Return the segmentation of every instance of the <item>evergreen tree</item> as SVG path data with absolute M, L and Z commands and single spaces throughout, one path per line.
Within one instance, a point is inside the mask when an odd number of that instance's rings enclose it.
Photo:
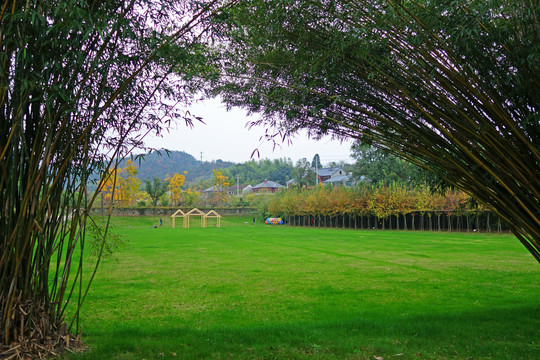
M 316 168 L 321 169 L 323 167 L 320 161 L 320 157 L 319 154 L 315 154 L 314 156 L 311 164 L 312 168 Z
M 316 182 L 316 175 L 306 158 L 303 158 L 298 160 L 292 173 L 293 177 L 300 186 L 314 186 Z

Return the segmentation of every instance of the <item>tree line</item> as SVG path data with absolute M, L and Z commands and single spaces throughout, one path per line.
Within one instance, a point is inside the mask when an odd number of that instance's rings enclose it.
M 99 194 L 101 199 L 101 206 L 121 206 L 125 207 L 149 204 L 156 207 L 161 200 L 161 205 L 168 205 L 169 202 L 177 204 L 180 200 L 187 171 L 182 174 L 176 172 L 171 176 L 167 175 L 165 179 L 155 177 L 151 180 L 144 180 L 143 184 L 138 177 L 138 170 L 132 159 L 127 159 L 124 169 L 118 166 L 110 170 L 105 180 L 96 190 Z
M 219 170 L 213 169 L 212 178 L 202 183 L 195 183 L 185 187 L 187 171 L 166 175 L 165 179 L 154 177 L 150 180 L 141 181 L 138 177 L 138 168 L 131 159 L 127 159 L 123 168 L 119 166 L 109 170 L 108 175 L 96 190 L 100 200 L 95 202 L 95 207 L 101 207 L 103 215 L 107 207 L 107 213 L 111 213 L 114 206 L 122 207 L 171 206 L 196 206 L 209 205 L 214 206 L 221 205 L 229 199 L 226 190 L 231 184 L 229 177 Z M 202 197 L 202 186 L 214 186 L 217 190 L 212 192 L 210 197 Z
M 459 217 L 464 216 L 467 228 L 489 228 L 493 222 L 499 228 L 503 226 L 497 218 L 463 192 L 458 190 L 450 190 L 444 194 L 436 193 L 427 185 L 410 185 L 398 182 L 385 183 L 381 182 L 376 185 L 363 183 L 353 187 L 340 187 L 320 186 L 309 188 L 297 188 L 283 191 L 268 199 L 265 215 L 285 218 L 290 225 L 321 226 L 334 226 L 358 228 L 387 228 L 413 230 L 429 228 L 461 229 Z M 472 215 L 475 223 L 470 223 Z
M 242 163 L 229 165 L 225 168 L 213 168 L 211 174 L 188 181 L 190 175 L 187 170 L 168 174 L 163 177 L 154 176 L 149 179 L 140 179 L 140 167 L 148 168 L 146 161 L 154 161 L 148 158 L 138 167 L 135 161 L 128 159 L 123 163 L 124 167 L 118 166 L 110 170 L 106 179 L 96 191 L 100 195 L 94 206 L 120 206 L 124 207 L 143 206 L 219 206 L 227 203 L 231 205 L 247 205 L 243 199 L 230 198 L 227 194 L 229 187 L 239 185 L 255 185 L 267 179 L 285 185 L 288 180 L 295 179 L 299 185 L 315 185 L 315 173 L 309 162 L 305 158 L 299 159 L 295 166 L 290 158 L 271 159 L 252 160 Z M 204 197 L 202 191 L 215 186 L 220 191 L 212 191 Z M 169 168 L 173 171 L 178 168 Z
M 96 205 L 110 203 L 114 180 L 116 177 L 116 187 L 114 203 L 119 206 L 159 206 L 195 205 L 201 201 L 202 191 L 217 184 L 215 172 L 227 177 L 228 186 L 245 185 L 254 185 L 270 179 L 284 186 L 290 180 L 301 186 L 316 186 L 316 169 L 341 166 L 351 177 L 351 182 L 363 181 L 376 184 L 381 181 L 388 182 L 396 181 L 401 182 L 422 183 L 428 180 L 433 182 L 434 178 L 420 168 L 378 148 L 354 143 L 351 149 L 351 157 L 356 161 L 352 164 L 331 162 L 325 164 L 321 163 L 319 154 L 315 154 L 311 162 L 304 157 L 294 162 L 289 158 L 251 160 L 241 163 L 224 163 L 219 160 L 212 162 L 200 162 L 187 153 L 174 151 L 159 157 L 155 151 L 142 156 L 139 161 L 129 158 L 123 161 L 114 169 L 109 170 L 109 176 L 99 191 L 101 195 Z M 227 199 L 223 197 L 219 199 L 214 199 L 213 203 L 222 203 Z M 198 176 L 194 177 L 190 170 L 195 171 Z

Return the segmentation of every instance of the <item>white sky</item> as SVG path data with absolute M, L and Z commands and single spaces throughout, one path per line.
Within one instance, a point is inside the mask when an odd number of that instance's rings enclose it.
M 249 117 L 243 109 L 233 109 L 227 113 L 225 106 L 217 99 L 209 99 L 191 106 L 190 112 L 203 118 L 205 124 L 197 123 L 192 129 L 182 124 L 177 125 L 161 138 L 148 135 L 145 141 L 146 145 L 154 148 L 183 151 L 192 155 L 200 161 L 202 152 L 202 161 L 222 160 L 242 163 L 250 160 L 252 154 L 255 149 L 259 149 L 260 159 L 255 153 L 254 160 L 262 159 L 291 158 L 294 164 L 298 159 L 305 158 L 310 162 L 317 152 L 323 165 L 333 162 L 343 161 L 351 163 L 350 150 L 351 142 L 341 142 L 328 137 L 318 141 L 308 138 L 305 133 L 299 133 L 297 137 L 293 139 L 292 144 L 284 143 L 274 149 L 273 143 L 261 138 L 265 133 L 265 129 L 261 127 L 247 128 L 246 123 L 256 117 Z

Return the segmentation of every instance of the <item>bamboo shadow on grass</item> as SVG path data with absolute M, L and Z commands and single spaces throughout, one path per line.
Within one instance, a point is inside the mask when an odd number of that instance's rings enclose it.
M 398 359 L 483 358 L 506 359 L 536 359 L 540 347 L 538 343 L 540 324 L 540 306 L 526 306 L 485 311 L 474 310 L 455 314 L 427 314 L 387 316 L 381 318 L 380 313 L 351 314 L 346 318 L 309 322 L 264 324 L 245 327 L 224 327 L 207 329 L 196 329 L 184 327 L 162 326 L 158 323 L 142 322 L 140 327 L 127 324 L 119 324 L 106 333 L 94 334 L 89 338 L 91 350 L 85 353 L 66 357 L 70 359 L 208 359 L 279 359 L 283 358 L 308 359 L 362 359 L 377 356 L 389 358 L 400 354 Z

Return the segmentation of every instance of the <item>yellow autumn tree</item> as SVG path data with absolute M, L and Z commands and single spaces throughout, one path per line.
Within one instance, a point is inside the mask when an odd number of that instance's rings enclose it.
M 182 188 L 185 182 L 185 174 L 188 174 L 185 170 L 184 175 L 176 173 L 170 178 L 168 180 L 169 185 L 168 186 L 170 195 L 171 205 L 174 206 L 178 206 L 181 200 Z
M 231 184 L 229 178 L 220 171 L 213 168 L 213 178 L 214 190 L 211 194 L 210 198 L 207 199 L 211 206 L 216 206 L 220 205 L 226 201 L 229 195 L 225 191 Z
M 213 169 L 213 182 L 217 189 L 221 191 L 225 190 L 227 188 L 231 185 L 229 178 L 221 172 L 219 170 Z
M 135 205 L 141 181 L 137 178 L 138 169 L 133 163 L 131 159 L 127 159 L 126 166 L 124 169 L 119 169 L 121 172 L 121 176 L 117 180 L 117 190 L 114 192 L 118 194 L 118 201 L 120 205 L 125 206 L 131 206 Z
M 123 206 L 132 206 L 136 204 L 137 199 L 139 196 L 139 186 L 141 182 L 137 177 L 138 171 L 137 167 L 133 163 L 130 158 L 126 163 L 126 167 L 124 168 L 117 167 L 109 170 L 108 174 L 104 179 L 98 189 L 101 194 L 102 204 L 108 204 L 111 206 L 115 204 Z
M 98 186 L 97 190 L 100 194 L 101 200 L 101 216 L 104 217 L 105 215 L 105 205 L 109 206 L 108 207 L 108 214 L 112 214 L 113 200 L 113 193 L 115 200 L 119 195 L 115 193 L 122 169 L 120 168 L 113 168 L 109 169 L 107 175 L 103 179 Z
M 105 176 L 103 181 L 98 188 L 98 190 L 101 194 L 102 201 L 102 205 L 106 203 L 112 205 L 112 199 L 114 190 L 118 188 L 119 179 L 122 172 L 122 168 L 113 168 L 109 170 L 107 176 Z M 118 194 L 114 194 L 116 199 L 118 196 Z

